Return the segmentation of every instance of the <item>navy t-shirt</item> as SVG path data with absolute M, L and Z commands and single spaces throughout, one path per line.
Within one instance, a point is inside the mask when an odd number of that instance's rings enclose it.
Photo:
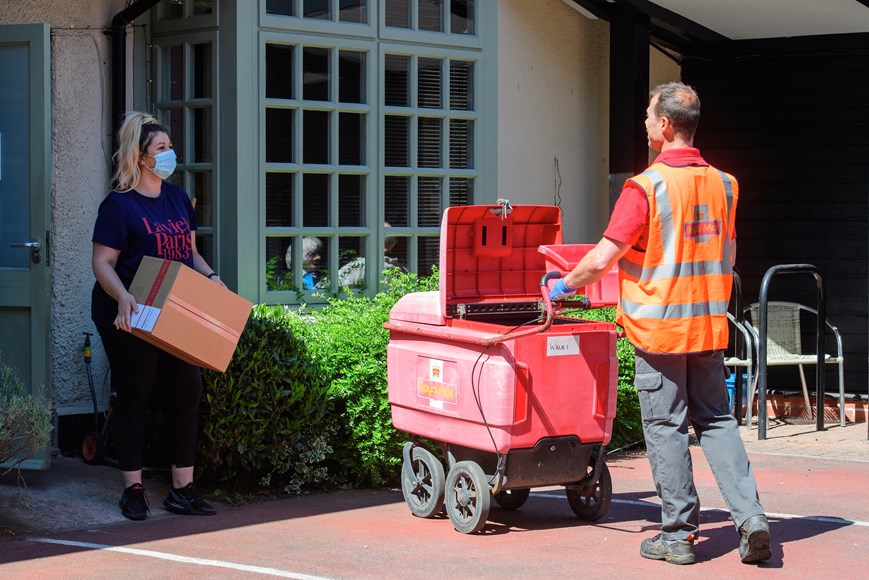
M 163 180 L 160 195 L 155 198 L 146 197 L 134 190 L 123 192 L 112 191 L 101 203 L 94 228 L 92 241 L 121 251 L 114 269 L 125 287 L 129 288 L 143 257 L 148 256 L 180 262 L 193 268 L 193 254 L 191 234 L 198 226 L 193 206 L 187 193 L 178 186 Z M 117 302 L 104 291 L 97 281 L 92 291 L 92 319 L 97 326 L 111 324 L 117 315 Z

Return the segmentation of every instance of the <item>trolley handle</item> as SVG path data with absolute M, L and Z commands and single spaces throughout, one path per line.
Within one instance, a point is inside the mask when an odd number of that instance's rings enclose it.
M 548 311 L 552 307 L 552 303 L 549 296 L 549 289 L 548 282 L 562 277 L 560 272 L 546 272 L 541 279 L 540 284 L 542 288 L 542 294 Z M 591 301 L 588 297 L 584 296 L 575 300 L 570 300 L 558 301 L 559 308 L 577 308 L 586 310 L 591 308 Z

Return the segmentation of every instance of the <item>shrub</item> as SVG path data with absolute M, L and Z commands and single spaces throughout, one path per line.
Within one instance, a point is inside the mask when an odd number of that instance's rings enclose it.
M 330 385 L 330 394 L 339 401 L 341 428 L 338 439 L 333 442 L 335 457 L 342 470 L 341 476 L 354 485 L 379 485 L 396 480 L 401 459 L 401 448 L 407 437 L 393 429 L 387 391 L 386 349 L 390 333 L 382 327 L 389 317 L 389 311 L 398 299 L 406 293 L 438 289 L 438 272 L 424 278 L 392 268 L 385 272 L 384 290 L 371 297 L 344 294 L 345 298 L 331 297 L 327 305 L 312 315 L 316 322 L 312 324 L 300 316 L 294 326 L 304 338 L 318 370 Z
M 642 421 L 638 395 L 634 383 L 635 368 L 634 349 L 626 338 L 618 338 L 617 343 L 617 354 L 619 363 L 617 391 L 618 395 L 617 410 L 613 426 L 612 438 L 608 446 L 611 449 L 619 449 L 636 443 L 643 440 Z M 585 311 L 568 311 L 573 315 L 588 319 L 615 323 L 616 308 L 601 308 Z
M 10 470 L 16 468 L 25 460 L 33 456 L 36 451 L 48 444 L 52 429 L 52 406 L 42 387 L 34 394 L 27 393 L 24 385 L 18 375 L 17 370 L 3 361 L 2 353 L 0 353 L 0 463 L 11 464 Z
M 400 474 L 401 449 L 408 436 L 393 429 L 387 390 L 386 351 L 390 333 L 382 327 L 396 301 L 407 293 L 438 289 L 438 274 L 421 277 L 394 269 L 386 272 L 385 288 L 373 297 L 345 293 L 330 297 L 322 309 L 309 312 L 265 305 L 255 306 L 226 374 L 204 371 L 206 391 L 202 407 L 201 463 L 204 473 L 220 483 L 249 481 L 265 487 L 281 486 L 289 493 L 299 493 L 304 487 L 323 483 L 374 486 L 395 482 Z M 619 362 L 618 408 L 610 448 L 618 448 L 642 438 L 638 399 L 633 384 L 633 349 L 624 338 L 617 343 Z M 579 313 L 584 318 L 613 322 L 614 309 L 603 309 Z
M 322 483 L 329 477 L 322 463 L 331 450 L 330 445 L 337 428 L 328 394 L 328 386 L 312 364 L 303 341 L 294 333 L 283 307 L 259 305 L 254 308 L 240 339 L 232 361 L 225 373 L 203 371 L 205 391 L 202 403 L 199 450 L 203 475 L 219 484 L 231 481 L 235 484 L 250 482 L 267 487 L 282 486 L 289 493 L 298 493 L 305 485 Z

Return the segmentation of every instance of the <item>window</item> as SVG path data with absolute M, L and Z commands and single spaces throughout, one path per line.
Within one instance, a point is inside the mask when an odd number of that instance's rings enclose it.
M 368 0 L 266 0 L 266 13 L 272 15 L 295 17 L 301 17 L 305 19 L 312 19 L 356 23 L 366 23 L 368 19 Z
M 477 175 L 474 151 L 476 113 L 474 109 L 474 61 L 450 52 L 444 52 L 444 56 L 426 56 L 396 52 L 407 48 L 389 45 L 385 49 L 383 82 L 384 104 L 384 198 L 385 220 L 393 228 L 400 228 L 409 234 L 398 238 L 393 256 L 402 267 L 426 275 L 438 261 L 438 240 L 440 220 L 444 210 L 451 205 L 466 205 L 474 202 L 474 185 Z
M 154 107 L 158 120 L 168 128 L 178 159 L 178 167 L 169 180 L 186 189 L 194 204 L 198 223 L 196 235 L 197 248 L 208 263 L 216 267 L 215 227 L 216 223 L 215 134 L 214 100 L 216 88 L 214 43 L 210 35 L 184 35 L 184 41 L 177 38 L 163 38 L 155 42 Z M 168 14 L 183 14 L 186 5 L 193 15 L 197 10 L 210 10 L 211 2 L 184 2 L 178 0 L 167 5 Z
M 421 31 L 442 32 L 456 34 L 475 34 L 475 20 L 474 16 L 475 0 L 385 0 L 385 24 L 390 27 L 403 28 Z
M 335 1 L 264 0 L 264 12 L 270 30 L 261 32 L 261 54 L 264 72 L 260 85 L 264 203 L 262 284 L 267 302 L 317 301 L 315 293 L 341 292 L 345 287 L 375 290 L 384 268 L 396 267 L 426 275 L 438 261 L 440 220 L 446 206 L 473 203 L 478 179 L 478 103 L 479 43 L 475 36 L 476 10 L 474 1 L 442 0 L 389 1 L 376 3 Z M 352 7 L 360 16 L 352 22 L 379 21 L 384 40 L 374 26 L 347 32 L 343 11 Z M 304 35 L 305 30 L 317 31 L 317 36 Z
M 265 190 L 265 284 L 267 292 L 293 290 L 329 290 L 337 286 L 339 270 L 352 262 L 359 263 L 373 248 L 370 238 L 380 230 L 370 228 L 374 215 L 366 201 L 372 197 L 375 185 L 371 180 L 370 153 L 375 127 L 371 105 L 371 45 L 366 43 L 344 43 L 342 47 L 323 45 L 322 39 L 295 37 L 291 40 L 280 37 L 264 42 L 265 74 L 264 84 Z
M 163 20 L 175 20 L 187 18 L 192 16 L 211 15 L 214 9 L 214 0 L 170 0 L 163 3 L 161 18 Z

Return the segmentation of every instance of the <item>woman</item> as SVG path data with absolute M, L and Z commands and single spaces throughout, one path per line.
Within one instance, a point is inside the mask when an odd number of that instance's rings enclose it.
M 167 130 L 151 116 L 140 112 L 129 112 L 119 131 L 114 180 L 117 186 L 100 205 L 94 229 L 92 265 L 96 280 L 92 295 L 92 318 L 99 332 L 109 360 L 117 397 L 113 413 L 124 488 L 119 504 L 123 515 L 134 520 L 144 520 L 150 512 L 142 481 L 142 464 L 146 408 L 155 383 L 161 391 L 173 454 L 172 483 L 164 505 L 168 510 L 182 514 L 213 515 L 215 508 L 203 500 L 193 481 L 198 423 L 198 410 L 202 387 L 199 369 L 141 340 L 130 333 L 131 313 L 138 312 L 137 302 L 144 298 L 131 295 L 128 289 L 143 257 L 148 256 L 182 262 L 220 285 L 224 284 L 197 251 L 195 236 L 197 221 L 189 196 L 182 188 L 166 181 L 175 170 L 176 158 Z

